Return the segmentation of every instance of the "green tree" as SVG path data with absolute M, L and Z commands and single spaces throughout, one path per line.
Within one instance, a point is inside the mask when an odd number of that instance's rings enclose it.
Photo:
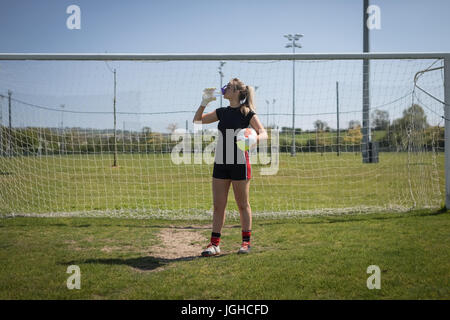
M 397 151 L 417 151 L 426 146 L 425 132 L 429 125 L 427 122 L 427 117 L 422 107 L 418 104 L 414 104 L 403 111 L 403 117 L 394 120 L 388 128 L 386 136 L 380 141 L 381 145 Z
M 316 120 L 314 123 L 314 126 L 315 130 L 320 132 L 321 131 L 329 131 L 329 128 L 326 122 L 320 120 Z
M 387 111 L 379 110 L 375 110 L 372 114 L 372 126 L 374 130 L 387 130 L 390 124 L 389 117 L 389 112 Z
M 427 122 L 427 117 L 423 109 L 420 105 L 416 104 L 413 104 L 412 106 L 407 109 L 403 111 L 403 118 L 401 118 L 402 121 L 413 130 L 424 130 L 430 126 Z

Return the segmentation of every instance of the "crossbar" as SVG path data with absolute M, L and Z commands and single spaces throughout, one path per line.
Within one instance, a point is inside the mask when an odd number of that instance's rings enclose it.
M 272 53 L 263 53 L 249 54 L 239 53 L 225 54 L 213 53 L 209 54 L 201 53 L 180 54 L 174 53 L 165 54 L 115 53 L 0 53 L 0 60 L 97 60 L 101 61 L 106 60 L 154 60 L 161 61 L 184 60 L 255 60 L 351 60 L 374 59 L 439 59 L 450 58 L 450 52 L 438 52 L 432 53 L 428 52 L 422 53 L 375 53 L 372 52 L 368 53 Z

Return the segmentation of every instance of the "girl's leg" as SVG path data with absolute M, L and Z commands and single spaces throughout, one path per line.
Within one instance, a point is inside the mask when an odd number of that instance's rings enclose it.
M 227 202 L 229 188 L 232 180 L 226 179 L 219 179 L 213 177 L 212 185 L 214 210 L 213 215 L 212 231 L 210 244 L 207 247 L 202 253 L 202 256 L 207 257 L 214 256 L 221 253 L 220 252 L 219 246 L 220 242 L 220 233 L 224 224 L 225 218 L 225 210 Z
M 220 233 L 224 224 L 225 218 L 225 210 L 227 202 L 229 189 L 231 183 L 231 179 L 219 179 L 213 177 L 212 185 L 213 201 L 213 206 L 214 210 L 213 215 L 212 232 L 216 233 Z
M 235 194 L 235 198 L 240 214 L 241 226 L 243 231 L 250 231 L 252 227 L 252 220 L 251 209 L 249 201 L 249 192 L 250 180 L 234 180 L 232 181 L 234 196 Z

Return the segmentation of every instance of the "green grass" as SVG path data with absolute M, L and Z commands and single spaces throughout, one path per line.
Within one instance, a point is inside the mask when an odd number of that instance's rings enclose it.
M 112 154 L 97 155 L 82 155 L 0 158 L 0 213 L 32 213 L 88 211 L 97 210 L 133 209 L 154 211 L 165 210 L 176 212 L 212 210 L 211 182 L 212 164 L 175 165 L 168 154 L 120 154 L 118 158 L 119 168 L 112 168 Z M 298 153 L 296 158 L 284 153 L 280 155 L 279 171 L 274 175 L 261 175 L 261 165 L 255 163 L 252 167 L 253 179 L 251 183 L 251 205 L 254 212 L 279 212 L 307 210 L 318 211 L 329 208 L 352 208 L 360 206 L 373 208 L 391 205 L 406 208 L 442 207 L 444 199 L 444 153 L 422 153 L 418 154 L 398 153 L 380 153 L 380 163 L 363 165 L 360 153 L 344 153 L 337 157 L 335 153 L 315 153 Z M 233 193 L 229 193 L 229 210 L 237 211 Z
M 446 211 L 413 211 L 415 212 L 312 217 L 277 220 L 255 220 L 253 228 L 253 253 L 247 256 L 235 255 L 240 243 L 240 228 L 237 221 L 229 221 L 223 231 L 222 248 L 226 254 L 213 258 L 199 258 L 163 259 L 152 256 L 150 248 L 160 242 L 158 235 L 163 229 L 191 227 L 185 230 L 209 237 L 209 226 L 187 221 L 173 221 L 93 218 L 22 218 L 0 219 L 0 299 L 450 299 L 450 213 Z M 66 267 L 73 264 L 81 267 L 81 290 L 66 289 Z M 365 271 L 369 265 L 378 265 L 381 269 L 381 290 L 370 290 L 365 286 L 368 275 Z M 104 247 L 115 248 L 105 252 Z

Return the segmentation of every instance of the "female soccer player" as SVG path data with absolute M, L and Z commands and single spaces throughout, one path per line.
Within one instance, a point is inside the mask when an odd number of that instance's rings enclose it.
M 249 202 L 249 187 L 251 176 L 251 167 L 248 152 L 240 150 L 236 145 L 234 130 L 238 131 L 251 125 L 257 133 L 257 140 L 267 139 L 267 134 L 255 112 L 254 88 L 246 85 L 238 78 L 233 78 L 223 89 L 223 97 L 229 101 L 229 106 L 220 108 L 208 113 L 203 114 L 206 105 L 217 98 L 210 96 L 204 96 L 201 104 L 194 117 L 194 122 L 206 124 L 219 121 L 218 126 L 220 133 L 216 149 L 212 180 L 213 202 L 214 211 L 213 216 L 211 241 L 201 255 L 207 257 L 221 253 L 219 247 L 221 232 L 225 219 L 225 212 L 230 184 L 232 184 L 236 202 L 239 209 L 242 232 L 242 245 L 237 253 L 250 253 L 250 241 L 252 222 L 251 208 Z

